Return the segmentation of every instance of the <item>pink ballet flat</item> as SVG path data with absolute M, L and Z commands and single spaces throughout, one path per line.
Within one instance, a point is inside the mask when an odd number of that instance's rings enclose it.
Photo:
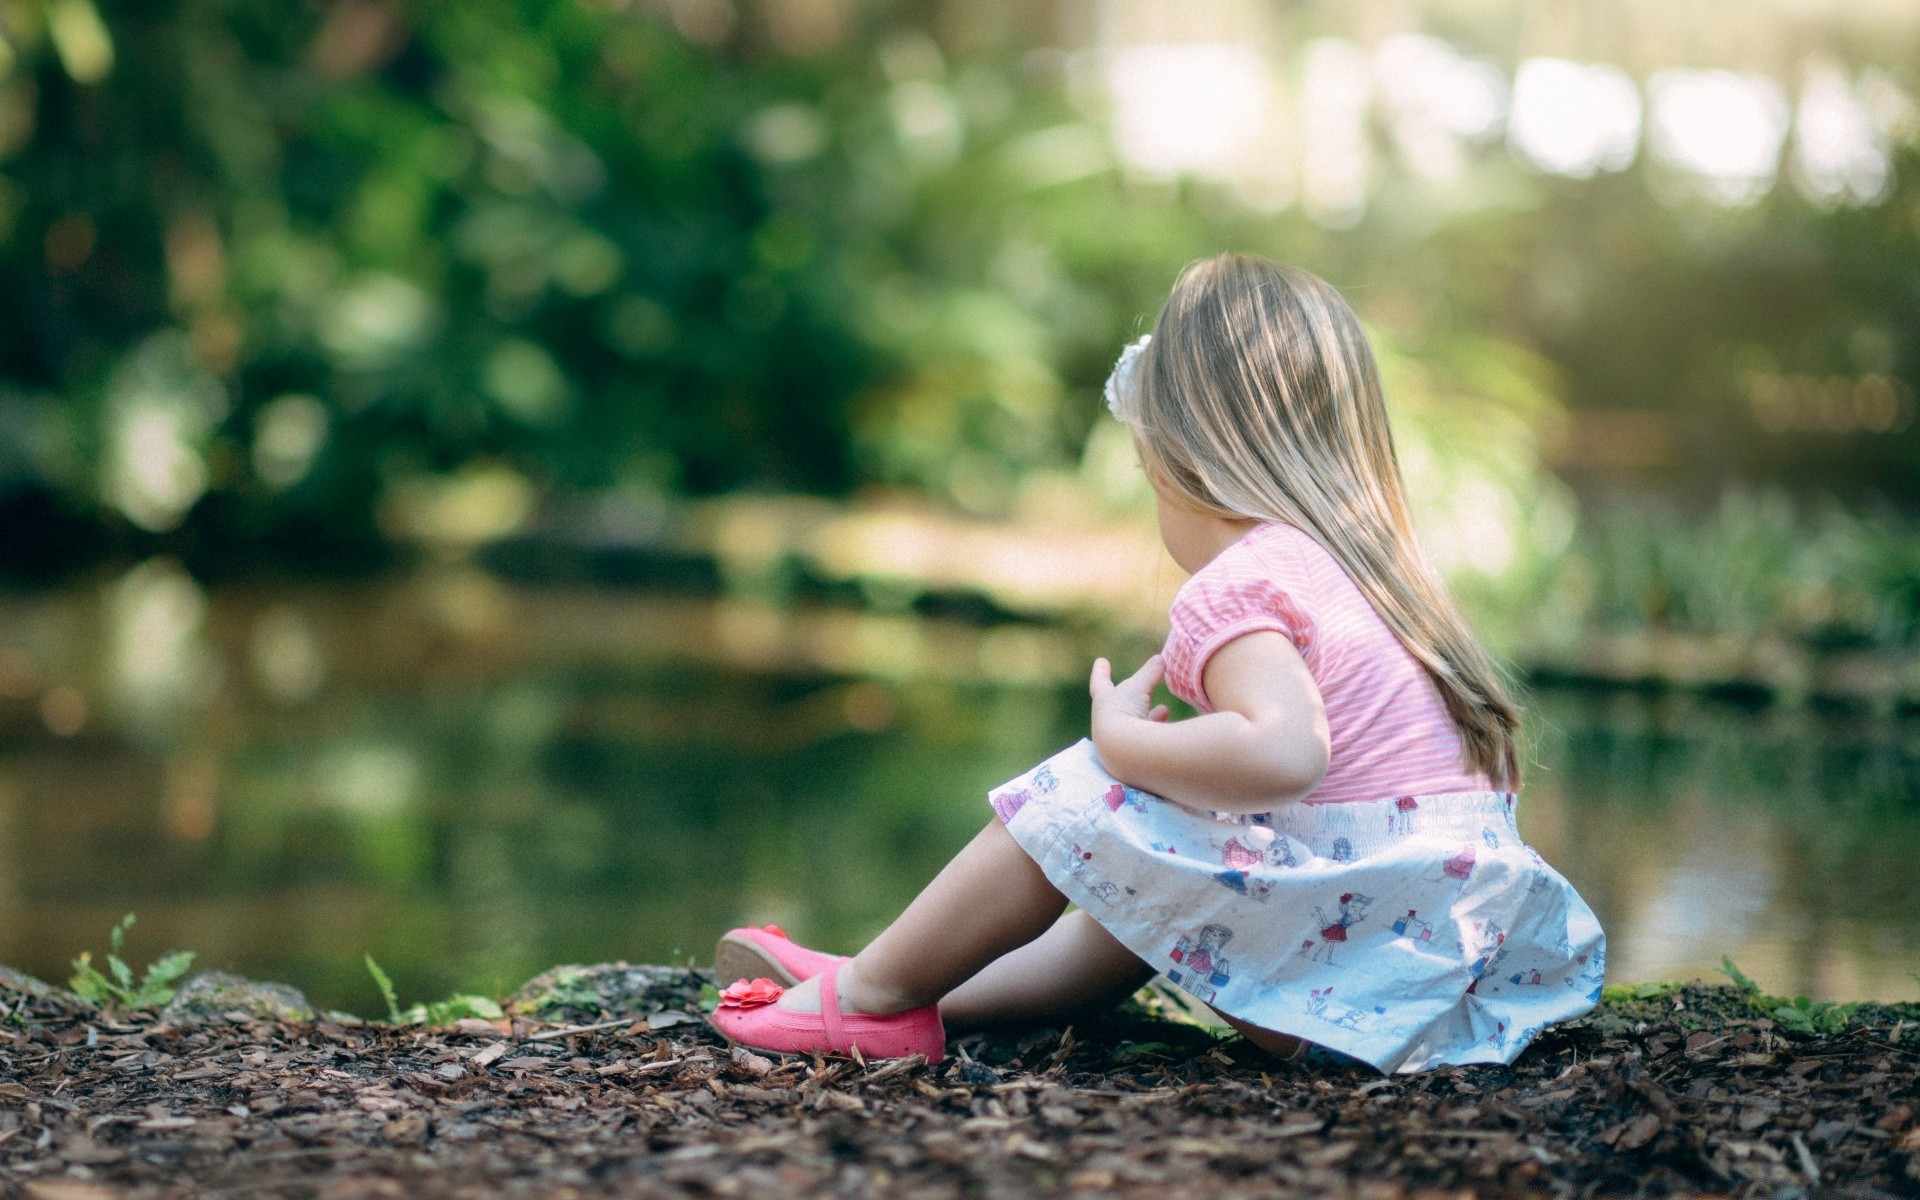
M 731 1042 L 755 1050 L 783 1053 L 825 1053 L 849 1055 L 856 1050 L 865 1059 L 903 1058 L 921 1054 L 930 1064 L 944 1060 L 945 1034 L 937 1006 L 931 1005 L 888 1016 L 840 1013 L 836 981 L 840 963 L 835 960 L 819 972 L 821 1009 L 818 1013 L 792 1012 L 778 1008 L 775 1003 L 786 990 L 770 979 L 739 980 L 722 991 L 719 1008 L 709 1017 L 713 1027 Z
M 739 980 L 767 977 L 783 987 L 791 987 L 820 973 L 826 966 L 845 961 L 844 957 L 819 952 L 795 944 L 779 926 L 771 924 L 757 927 L 749 926 L 730 930 L 719 939 L 714 960 L 717 986 L 725 987 Z

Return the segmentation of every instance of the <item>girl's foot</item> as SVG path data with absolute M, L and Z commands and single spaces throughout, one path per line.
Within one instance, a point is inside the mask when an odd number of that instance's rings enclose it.
M 842 1011 L 835 981 L 841 966 L 835 962 L 803 985 L 813 994 L 815 1007 L 810 1010 L 787 1009 L 774 1001 L 778 987 L 769 980 L 742 981 L 723 991 L 721 1003 L 710 1018 L 715 1028 L 730 1041 L 752 1049 L 783 1053 L 854 1053 L 869 1059 L 922 1056 L 930 1063 L 944 1059 L 945 1033 L 935 1004 L 882 1016 Z
M 892 990 L 873 986 L 860 971 L 853 959 L 839 961 L 835 984 L 838 1007 L 842 1013 L 882 1017 L 906 1012 L 922 1007 L 913 997 L 903 996 Z M 819 1013 L 822 1009 L 824 973 L 818 973 L 783 991 L 777 1006 L 785 1011 L 797 1013 Z
M 717 986 L 724 988 L 741 979 L 770 978 L 786 989 L 812 978 L 829 964 L 847 961 L 842 957 L 818 952 L 794 943 L 782 929 L 772 924 L 758 927 L 749 926 L 731 930 L 719 939 L 714 960 Z

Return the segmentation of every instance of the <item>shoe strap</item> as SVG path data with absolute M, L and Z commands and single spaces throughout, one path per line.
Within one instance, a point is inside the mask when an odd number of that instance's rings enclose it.
M 820 1011 L 830 1049 L 837 1052 L 844 1052 L 851 1047 L 845 1037 L 837 990 L 837 977 L 841 963 L 834 962 L 824 966 L 819 973 L 820 985 Z

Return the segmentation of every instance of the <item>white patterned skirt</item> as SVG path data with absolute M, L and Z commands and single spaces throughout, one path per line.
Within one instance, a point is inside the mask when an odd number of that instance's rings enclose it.
M 990 795 L 995 813 L 1055 886 L 1149 965 L 1222 1014 L 1352 1056 L 1386 1072 L 1412 1072 L 1446 1064 L 1511 1062 L 1545 1026 L 1583 1014 L 1598 1002 L 1604 972 L 1604 934 L 1594 914 L 1568 881 L 1518 838 L 1512 793 L 1455 793 L 1364 802 L 1289 806 L 1272 814 L 1238 817 L 1198 812 L 1123 785 L 1107 774 L 1084 739 Z

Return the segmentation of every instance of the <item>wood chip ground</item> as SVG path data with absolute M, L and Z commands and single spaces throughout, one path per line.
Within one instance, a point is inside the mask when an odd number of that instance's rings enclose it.
M 1582 1024 L 1550 1033 L 1512 1068 L 1447 1069 L 1407 1078 L 1277 1064 L 1242 1043 L 1139 1014 L 955 1043 L 962 1056 L 937 1066 L 771 1059 L 728 1049 L 696 1021 L 640 1016 L 579 1032 L 525 1019 L 430 1030 L 332 1022 L 281 1025 L 233 1014 L 193 1024 L 162 1025 L 150 1014 L 104 1014 L 63 995 L 0 995 L 0 1195 L 38 1200 L 186 1197 L 416 1198 L 461 1197 L 1023 1197 L 1449 1197 L 1726 1195 L 1885 1197 L 1920 1195 L 1920 1031 L 1896 1008 L 1834 1036 L 1792 1035 L 1753 1014 L 1731 988 L 1692 987 L 1650 1001 L 1608 1006 Z

